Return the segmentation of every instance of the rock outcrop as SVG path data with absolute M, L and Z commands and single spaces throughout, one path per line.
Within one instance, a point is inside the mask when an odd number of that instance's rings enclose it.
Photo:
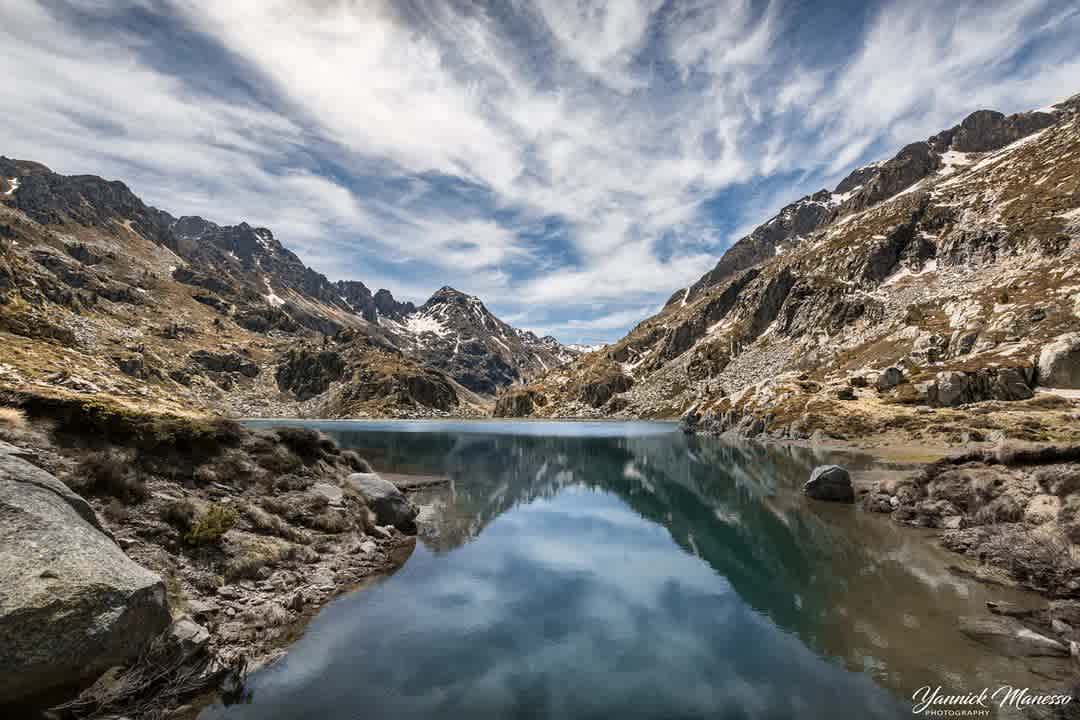
M 412 531 L 415 526 L 415 519 L 419 512 L 418 508 L 404 496 L 396 486 L 375 473 L 355 473 L 349 476 L 348 481 L 361 495 L 375 514 L 379 525 L 389 525 L 404 531 Z
M 547 403 L 547 399 L 544 394 L 527 388 L 513 388 L 497 396 L 493 416 L 498 417 L 509 418 L 526 417 L 532 414 L 536 408 L 541 407 Z
M 132 562 L 104 531 L 88 504 L 52 475 L 17 457 L 0 453 L 0 703 L 90 681 L 106 669 L 135 658 L 152 638 L 168 627 L 170 620 L 162 578 Z
M 1075 389 L 1080 389 L 1080 333 L 1072 333 L 1058 338 L 1041 349 L 1038 362 L 1038 383 L 1043 386 L 1056 388 Z

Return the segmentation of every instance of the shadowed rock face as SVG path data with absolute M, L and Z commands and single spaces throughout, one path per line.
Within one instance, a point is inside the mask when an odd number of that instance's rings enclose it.
M 21 459 L 0 453 L 0 704 L 89 680 L 108 668 L 136 657 L 150 640 L 168 626 L 170 618 L 162 579 L 131 561 L 103 531 L 89 506 L 53 476 Z

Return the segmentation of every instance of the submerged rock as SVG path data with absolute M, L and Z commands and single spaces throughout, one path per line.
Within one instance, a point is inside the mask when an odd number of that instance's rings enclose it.
M 1037 656 L 1069 657 L 1070 653 L 1068 646 L 1056 640 L 1029 629 L 1014 617 L 996 615 L 985 617 L 961 617 L 959 623 L 960 632 L 970 638 L 1003 654 L 1014 657 Z
M 814 499 L 849 503 L 854 502 L 854 490 L 849 473 L 846 469 L 837 465 L 828 465 L 815 468 L 803 488 L 803 493 Z
M 355 473 L 349 476 L 348 480 L 360 493 L 376 516 L 379 525 L 391 525 L 405 532 L 415 532 L 415 519 L 419 512 L 418 508 L 406 498 L 396 486 L 375 473 Z
M 170 624 L 165 588 L 160 577 L 131 561 L 103 531 L 90 507 L 52 475 L 16 457 L 0 454 L 0 703 L 90 681 L 109 668 L 137 657 L 149 641 Z

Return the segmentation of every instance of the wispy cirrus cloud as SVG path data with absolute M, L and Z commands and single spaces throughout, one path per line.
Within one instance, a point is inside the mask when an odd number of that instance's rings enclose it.
M 175 213 L 198 213 L 219 221 L 265 224 L 309 263 L 333 277 L 355 277 L 416 299 L 446 283 L 473 293 L 526 327 L 553 328 L 567 341 L 610 340 L 711 266 L 728 242 L 795 196 L 834 182 L 853 167 L 952 124 L 979 106 L 1012 111 L 1043 105 L 1080 90 L 1080 15 L 1070 2 L 882 2 L 810 6 L 777 0 L 591 0 L 493 3 L 323 0 L 115 0 L 0 0 L 0 95 L 6 139 L 0 153 L 40 160 L 63 172 L 92 172 L 123 179 L 151 202 Z

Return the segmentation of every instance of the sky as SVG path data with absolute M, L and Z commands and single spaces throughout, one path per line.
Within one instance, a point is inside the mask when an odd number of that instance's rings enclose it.
M 121 179 L 147 202 L 173 214 L 270 227 L 280 241 L 332 280 L 355 279 L 419 303 L 444 284 L 475 295 L 511 324 L 570 342 L 612 342 L 715 264 L 724 249 L 791 200 L 838 182 L 850 170 L 955 124 L 979 107 L 1011 112 L 1043 107 L 1080 91 L 1080 7 L 1074 1 L 900 0 L 882 2 L 635 0 L 0 0 L 0 155 L 43 162 L 58 172 Z

